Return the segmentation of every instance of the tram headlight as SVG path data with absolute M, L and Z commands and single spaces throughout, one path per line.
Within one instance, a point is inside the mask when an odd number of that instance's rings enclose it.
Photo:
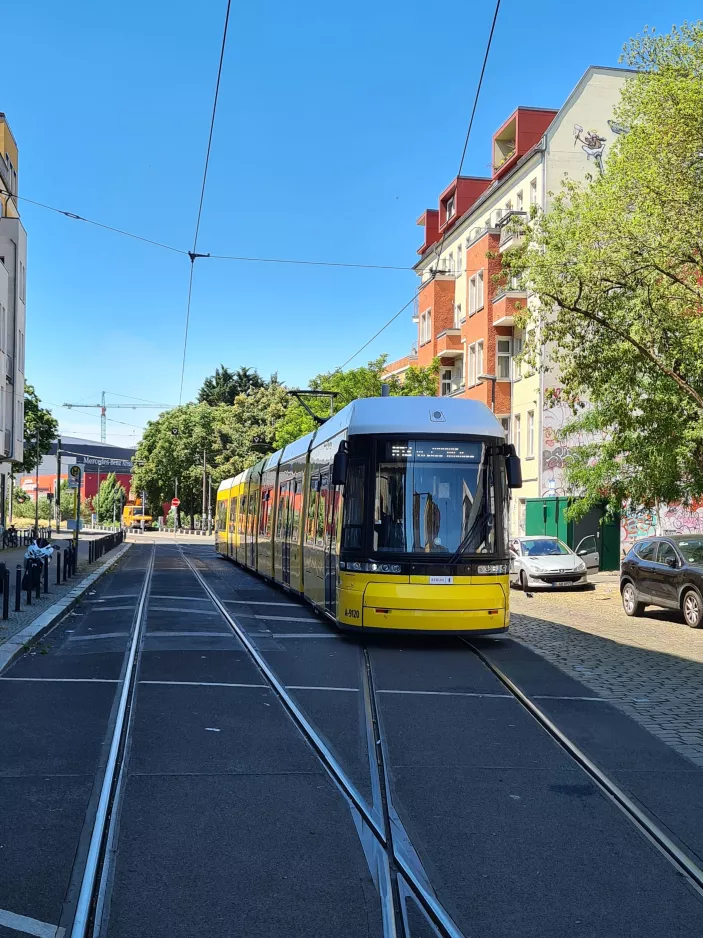
M 478 565 L 477 570 L 478 575 L 506 575 L 509 571 L 509 564 L 505 563 L 493 563 L 491 564 L 484 564 Z

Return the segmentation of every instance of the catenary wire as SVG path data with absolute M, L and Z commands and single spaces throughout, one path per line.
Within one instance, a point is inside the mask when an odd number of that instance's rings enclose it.
M 205 194 L 209 165 L 219 94 L 227 37 L 231 5 L 231 0 L 227 0 L 227 4 L 218 67 L 208 139 L 199 203 L 195 227 L 192 250 L 190 254 L 191 266 L 189 280 L 182 362 L 179 395 L 179 406 L 182 400 L 184 376 L 187 348 L 192 294 L 194 265 L 197 254 L 197 245 Z
M 227 260 L 242 262 L 311 266 L 334 267 L 356 269 L 367 269 L 411 271 L 415 268 L 410 266 L 329 261 L 310 259 L 260 257 L 255 256 L 224 255 L 208 253 L 200 259 Z M 15 195 L 0 187 L 0 194 L 16 199 L 23 200 L 52 212 L 63 215 L 70 219 L 77 220 L 156 246 L 190 257 L 190 251 L 159 242 L 82 216 L 76 213 L 68 211 L 22 196 Z
M 481 91 L 494 34 L 501 1 L 496 0 L 493 16 L 473 103 L 470 118 L 465 137 L 457 176 L 461 175 Z M 447 233 L 445 229 L 439 248 L 436 252 L 435 269 L 428 280 L 423 282 L 410 301 L 397 312 L 366 342 L 343 363 L 334 373 L 339 372 L 390 326 L 407 307 L 411 305 L 424 287 L 434 280 L 439 270 L 439 264 Z
M 28 203 L 65 216 L 70 219 L 80 221 L 137 240 L 180 254 L 188 255 L 188 251 L 151 239 L 138 235 L 134 233 L 87 218 L 76 213 L 70 212 L 23 196 L 19 196 L 8 191 L 0 188 L 0 193 L 6 196 L 28 202 Z

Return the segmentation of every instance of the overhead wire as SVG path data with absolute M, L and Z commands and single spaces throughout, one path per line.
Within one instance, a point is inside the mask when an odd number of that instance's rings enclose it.
M 187 297 L 185 329 L 179 395 L 179 406 L 182 401 L 183 386 L 187 348 L 195 261 L 199 255 L 197 253 L 197 245 L 202 215 L 214 130 L 227 37 L 231 5 L 231 0 L 227 0 L 227 4 L 218 67 L 208 139 L 200 196 L 194 234 L 192 250 L 189 254 L 191 262 Z
M 496 0 L 493 16 L 477 85 L 470 117 L 464 141 L 457 177 L 461 175 L 466 155 L 483 82 L 494 35 L 501 0 Z M 410 300 L 383 325 L 376 333 L 345 361 L 343 365 L 339 366 L 334 373 L 338 373 L 390 326 L 415 300 L 423 288 L 435 279 L 439 270 L 439 265 L 447 234 L 446 228 L 439 247 L 435 252 L 436 257 L 434 270 L 430 269 L 430 278 L 423 282 Z

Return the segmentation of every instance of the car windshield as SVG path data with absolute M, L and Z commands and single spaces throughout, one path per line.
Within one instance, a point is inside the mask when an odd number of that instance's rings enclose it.
M 677 541 L 677 545 L 686 562 L 694 564 L 703 564 L 703 538 L 689 538 Z
M 495 551 L 495 495 L 491 457 L 484 443 L 457 440 L 379 441 L 376 468 L 373 547 L 378 552 L 413 553 L 452 555 L 461 545 L 464 553 L 486 553 Z
M 523 555 L 532 557 L 539 556 L 564 555 L 571 553 L 568 547 L 560 541 L 556 539 L 551 539 L 539 538 L 541 539 L 527 540 L 522 541 L 522 545 Z

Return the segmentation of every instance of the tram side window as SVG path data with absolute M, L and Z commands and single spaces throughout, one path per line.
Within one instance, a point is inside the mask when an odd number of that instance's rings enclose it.
M 233 534 L 235 529 L 236 507 L 237 502 L 236 498 L 231 498 L 229 505 L 229 532 Z M 224 517 L 223 519 L 223 528 L 224 526 Z M 223 505 L 227 504 L 223 502 Z
M 329 499 L 329 488 L 328 477 L 326 476 L 321 479 L 321 483 L 317 506 L 315 541 L 320 546 L 324 546 L 325 521 L 327 510 L 327 506 Z
M 366 467 L 364 462 L 351 460 L 345 486 L 344 497 L 343 549 L 350 550 L 360 550 L 362 546 L 362 539 L 364 512 L 365 474 Z
M 239 534 L 243 536 L 245 534 L 246 514 L 246 496 L 241 496 L 240 501 L 238 519 L 238 528 Z
M 217 532 L 224 532 L 226 527 L 227 505 L 227 501 L 223 499 L 217 503 L 217 516 L 216 520 L 217 526 Z
M 247 520 L 248 522 L 248 532 L 252 540 L 256 529 L 256 511 L 257 493 L 252 493 L 249 495 L 248 516 Z
M 299 542 L 299 536 L 301 517 L 302 495 L 303 487 L 302 478 L 298 478 L 289 484 L 290 511 L 292 520 L 289 523 L 291 528 L 290 541 L 296 544 Z
M 308 499 L 306 531 L 306 543 L 314 543 L 315 539 L 316 525 L 316 519 L 318 492 L 317 490 L 318 478 L 311 478 Z
M 277 539 L 283 540 L 286 526 L 287 518 L 289 483 L 285 483 L 279 486 L 277 513 Z
M 261 500 L 259 516 L 259 534 L 264 537 L 267 533 L 269 510 L 269 492 L 265 490 L 261 490 Z

